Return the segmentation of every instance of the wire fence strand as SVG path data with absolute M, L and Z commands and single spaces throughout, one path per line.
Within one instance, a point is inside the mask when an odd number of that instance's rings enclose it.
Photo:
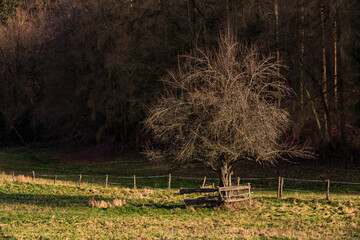
M 328 180 L 315 180 L 303 179 L 289 178 L 284 178 L 284 180 L 296 181 L 307 182 L 319 182 L 324 183 Z
M 343 184 L 354 185 L 360 185 L 360 183 L 348 182 L 335 181 L 331 181 L 331 183 Z
M 79 174 L 36 174 L 37 177 L 51 178 L 55 178 L 54 182 L 58 178 L 73 178 L 81 176 L 82 177 L 91 178 L 94 184 L 103 184 L 99 179 L 107 177 L 107 179 L 125 179 L 129 180 L 136 179 L 154 179 L 169 178 L 171 175 L 163 175 L 141 176 L 129 176 L 103 175 L 95 175 L 87 174 L 83 175 Z M 202 181 L 206 178 L 202 177 L 180 176 L 174 175 L 169 179 L 169 183 L 172 178 L 172 181 L 181 180 L 187 180 L 189 181 L 194 180 L 191 184 L 195 185 L 195 182 Z M 329 180 L 310 179 L 292 178 L 286 178 L 282 178 L 287 181 L 302 182 L 325 183 Z M 271 181 L 279 179 L 279 178 L 270 177 L 266 178 L 248 177 L 240 178 L 243 181 Z M 271 187 L 267 187 L 263 184 L 256 188 L 257 184 L 258 183 L 254 183 L 253 189 L 261 191 L 262 190 L 275 190 L 278 188 Z M 350 185 L 360 185 L 360 183 L 356 182 L 338 181 L 330 181 L 331 185 L 337 184 Z M 106 180 L 109 185 L 113 185 L 134 186 L 134 183 L 124 182 L 118 182 L 110 181 Z M 137 183 L 137 186 L 151 189 L 162 190 L 171 189 L 170 187 L 158 188 L 155 181 L 155 187 L 147 186 L 146 183 L 141 185 Z M 286 191 L 313 192 L 312 190 L 294 189 L 286 188 Z M 209 177 L 205 179 L 208 181 L 217 181 L 220 179 L 213 177 Z M 31 173 L 22 171 L 17 174 L 26 175 L 31 175 Z M 181 185 L 178 181 L 178 183 L 174 185 L 181 188 L 182 184 Z M 13 175 L 15 170 L 10 170 Z M 160 186 L 167 184 L 165 183 L 161 183 Z M 235 177 L 232 182 L 236 181 Z

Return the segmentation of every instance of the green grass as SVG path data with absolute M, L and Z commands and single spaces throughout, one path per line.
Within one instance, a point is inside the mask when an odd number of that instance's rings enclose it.
M 201 185 L 202 180 L 181 180 L 173 177 L 171 192 L 159 190 L 143 189 L 134 190 L 130 188 L 133 183 L 132 179 L 118 179 L 117 176 L 142 176 L 165 175 L 171 166 L 165 163 L 152 163 L 141 157 L 125 158 L 116 158 L 109 162 L 89 164 L 65 164 L 58 160 L 63 156 L 68 154 L 74 150 L 42 149 L 20 149 L 0 153 L 0 239 L 216 239 L 360 239 L 360 188 L 356 185 L 331 184 L 331 201 L 325 201 L 325 183 L 300 183 L 285 180 L 283 199 L 276 199 L 276 190 L 257 191 L 255 187 L 276 188 L 277 179 L 271 180 L 251 181 L 254 193 L 254 200 L 251 206 L 243 206 L 237 209 L 184 208 L 183 197 L 178 195 L 176 190 L 180 187 L 192 187 Z M 311 179 L 330 179 L 334 180 L 360 182 L 359 172 L 334 169 L 309 169 L 303 166 L 296 166 L 285 169 L 277 169 L 271 166 L 260 166 L 250 163 L 234 168 L 235 177 L 276 177 L 280 175 L 287 177 Z M 191 169 L 180 169 L 174 172 L 172 176 L 217 177 L 204 169 L 195 168 Z M 154 188 L 166 188 L 168 179 L 164 178 L 137 178 L 137 186 L 143 185 Z M 89 199 L 111 203 L 115 199 L 126 200 L 126 205 L 121 207 L 93 208 L 89 205 Z M 70 177 L 59 177 L 55 186 L 51 177 L 39 177 L 43 174 L 74 175 Z M 109 181 L 121 184 L 104 189 L 105 174 L 110 174 Z M 77 186 L 78 173 L 90 176 L 83 176 L 81 188 Z M 34 183 L 30 177 L 32 170 L 38 175 Z M 15 171 L 17 181 L 12 182 L 11 170 Z
M 316 193 L 307 194 L 301 193 L 285 193 L 284 199 L 275 199 L 275 191 L 255 192 L 252 206 L 245 205 L 237 209 L 230 210 L 203 208 L 185 208 L 182 197 L 175 192 L 144 189 L 135 190 L 127 188 L 112 187 L 107 189 L 96 185 L 71 186 L 66 182 L 59 182 L 57 186 L 46 180 L 37 180 L 41 183 L 32 183 L 30 178 L 23 178 L 21 182 L 10 182 L 10 176 L 6 176 L 6 181 L 3 176 L 0 181 L 0 238 L 9 239 L 180 239 L 332 239 L 358 239 L 360 235 L 360 196 L 333 195 L 331 201 L 324 200 L 324 196 Z M 126 205 L 121 207 L 93 208 L 88 204 L 90 198 L 111 202 L 115 199 L 121 199 L 126 201 Z
M 60 159 L 65 156 L 69 156 L 69 150 L 49 149 L 20 149 L 16 150 L 12 150 L 4 152 L 0 152 L 0 170 L 10 171 L 13 170 L 19 173 L 28 173 L 32 171 L 41 173 L 72 174 L 76 173 L 89 174 L 97 174 L 130 175 L 140 173 L 147 174 L 145 173 L 163 172 L 167 171 L 163 167 L 160 168 L 141 157 L 115 159 L 106 163 L 86 164 L 70 164 L 61 162 Z

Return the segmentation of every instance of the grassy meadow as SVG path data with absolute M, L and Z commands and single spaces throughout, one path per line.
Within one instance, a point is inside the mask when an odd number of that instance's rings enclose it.
M 41 173 L 64 174 L 76 174 L 80 172 L 84 174 L 123 176 L 134 174 L 141 176 L 164 174 L 169 166 L 149 163 L 140 158 L 121 158 L 107 163 L 89 164 L 66 164 L 56 160 L 60 152 L 51 150 L 14 150 L 0 153 L 0 239 L 360 239 L 360 192 L 357 187 L 340 186 L 331 195 L 331 200 L 327 202 L 322 186 L 312 186 L 312 191 L 284 191 L 284 199 L 276 199 L 276 190 L 254 190 L 252 205 L 245 204 L 235 209 L 196 207 L 184 207 L 183 196 L 178 195 L 176 182 L 173 191 L 157 190 L 146 188 L 133 189 L 124 182 L 119 186 L 112 186 L 105 188 L 103 184 L 97 184 L 84 178 L 81 187 L 77 186 L 76 179 L 58 179 L 55 186 L 52 178 L 37 178 L 34 182 L 30 176 L 32 170 Z M 184 169 L 178 171 L 176 175 L 201 176 L 208 173 L 191 171 Z M 149 185 L 166 186 L 167 179 L 163 178 L 163 182 L 154 180 Z M 183 181 L 180 185 L 198 186 L 199 182 Z M 18 171 L 14 183 L 9 172 L 11 168 Z M 263 177 L 270 176 L 265 172 Z M 101 179 L 93 179 L 95 183 Z M 357 178 L 353 175 L 347 178 Z

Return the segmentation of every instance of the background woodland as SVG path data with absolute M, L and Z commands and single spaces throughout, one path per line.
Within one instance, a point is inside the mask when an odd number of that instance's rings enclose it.
M 249 46 L 254 44 L 264 56 L 274 56 L 274 60 L 282 62 L 287 68 L 278 68 L 279 74 L 285 76 L 286 82 L 294 91 L 285 101 L 278 101 L 278 105 L 289 110 L 293 125 L 287 137 L 298 142 L 307 142 L 318 150 L 321 156 L 334 158 L 339 160 L 352 158 L 360 148 L 360 29 L 359 2 L 355 0 L 255 0 L 251 1 L 239 0 L 218 1 L 214 0 L 3 0 L 0 5 L 0 147 L 25 145 L 36 146 L 76 146 L 103 143 L 121 147 L 123 151 L 138 151 L 144 143 L 152 139 L 151 133 L 144 132 L 143 123 L 149 107 L 164 90 L 164 86 L 160 79 L 170 70 L 177 69 L 179 54 L 197 54 L 197 49 L 214 48 L 228 21 L 232 23 L 232 29 L 241 43 Z

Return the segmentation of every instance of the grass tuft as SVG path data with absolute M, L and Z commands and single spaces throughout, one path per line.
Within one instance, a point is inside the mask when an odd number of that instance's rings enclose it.
M 102 200 L 100 200 L 98 201 L 93 198 L 90 198 L 89 201 L 89 206 L 93 208 L 102 208 L 117 207 L 121 207 L 125 205 L 126 203 L 126 201 L 121 199 L 115 199 L 111 202 L 106 201 Z

